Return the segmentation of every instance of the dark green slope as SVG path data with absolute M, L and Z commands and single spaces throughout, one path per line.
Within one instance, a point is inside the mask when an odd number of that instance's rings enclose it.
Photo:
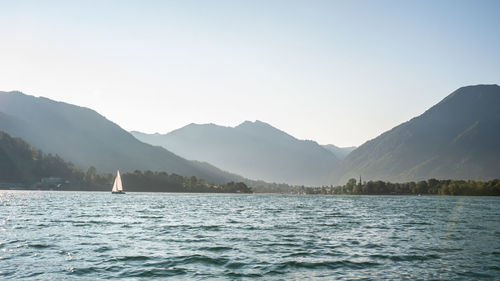
M 12 137 L 6 133 L 0 131 L 0 182 L 5 182 L 31 184 L 38 182 L 41 178 L 54 176 L 64 178 L 73 181 L 78 181 L 83 177 L 83 173 L 80 169 L 65 161 L 58 156 L 44 154 L 21 139 Z
M 352 177 L 357 178 L 361 175 L 365 180 L 378 179 L 392 181 L 410 181 L 431 178 L 448 179 L 465 179 L 486 180 L 500 177 L 500 120 L 500 87 L 496 85 L 478 85 L 460 88 L 421 115 L 396 127 L 374 139 L 367 142 L 349 154 L 332 177 L 332 182 L 341 183 Z
M 169 173 L 176 173 L 187 176 L 194 176 L 218 183 L 223 183 L 233 180 L 241 180 L 241 177 L 222 171 L 214 167 L 188 161 L 162 148 L 140 142 L 129 133 L 93 110 L 47 99 L 34 97 L 17 92 L 0 92 L 0 129 L 12 135 L 23 139 L 47 153 L 59 154 L 63 158 L 84 169 L 93 164 L 100 172 L 112 172 L 118 169 L 125 171 L 140 170 L 150 170 L 165 171 Z

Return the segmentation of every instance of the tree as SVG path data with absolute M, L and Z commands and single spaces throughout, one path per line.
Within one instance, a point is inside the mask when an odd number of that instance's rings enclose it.
M 84 182 L 90 185 L 94 184 L 97 173 L 97 171 L 95 167 L 94 166 L 90 166 L 87 170 L 84 177 Z
M 352 194 L 354 191 L 355 186 L 356 188 L 356 179 L 352 178 L 350 179 L 349 179 L 345 186 L 345 190 L 348 194 Z
M 419 181 L 417 184 L 415 189 L 417 194 L 427 194 L 428 189 L 428 185 L 426 181 Z

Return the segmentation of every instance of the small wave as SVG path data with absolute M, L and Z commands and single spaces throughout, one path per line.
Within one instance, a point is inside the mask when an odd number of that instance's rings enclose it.
M 413 222 L 407 222 L 402 224 L 402 226 L 406 226 L 419 225 L 432 225 L 432 223 L 426 222 L 422 222 L 417 221 Z
M 152 269 L 134 270 L 129 270 L 124 272 L 119 275 L 120 278 L 129 278 L 133 277 L 140 278 L 149 278 L 156 277 L 154 278 L 165 277 L 169 277 L 182 275 L 187 274 L 188 270 L 181 268 L 156 268 Z
M 53 247 L 51 245 L 39 244 L 28 244 L 28 247 L 32 248 L 41 249 Z
M 302 245 L 298 243 L 282 242 L 275 242 L 273 243 L 267 243 L 264 245 L 274 247 L 276 246 L 279 247 L 299 247 Z
M 101 247 L 100 247 L 94 250 L 96 252 L 101 253 L 112 250 L 112 248 L 105 246 Z
M 232 279 L 252 278 L 260 278 L 264 276 L 262 274 L 252 273 L 242 273 L 230 271 L 228 270 L 229 271 L 225 273 L 225 277 L 226 276 Z
M 141 261 L 150 261 L 142 264 L 141 266 L 149 268 L 166 268 L 177 267 L 183 265 L 195 264 L 196 265 L 206 265 L 223 266 L 229 263 L 231 261 L 227 258 L 220 257 L 214 258 L 208 256 L 195 254 L 197 255 L 180 256 L 164 259 L 159 260 L 159 258 L 150 258 Z
M 336 227 L 339 225 L 336 223 L 323 223 L 321 224 L 316 224 L 317 226 L 322 227 Z
M 341 268 L 350 269 L 361 269 L 380 265 L 379 263 L 373 262 L 355 262 L 347 260 L 343 260 L 341 261 L 335 261 L 315 262 L 293 261 L 288 261 L 277 265 L 270 271 L 279 272 L 292 268 L 297 269 L 337 269 Z
M 50 227 L 50 225 L 49 224 L 39 223 L 40 224 L 36 224 L 37 228 L 43 228 Z
M 222 252 L 231 250 L 234 248 L 222 246 L 215 246 L 213 247 L 202 247 L 198 249 L 202 251 L 218 252 Z
M 71 217 L 80 218 L 97 218 L 100 216 L 95 215 L 81 214 L 79 215 L 73 216 Z
M 443 247 L 435 248 L 437 247 L 430 248 L 424 249 L 426 248 L 419 248 L 413 247 L 410 249 L 420 251 L 425 251 L 430 252 L 428 251 L 433 251 L 441 253 L 450 253 L 463 251 L 463 249 L 461 248 L 453 248 Z
M 161 219 L 165 217 L 163 216 L 157 216 L 147 215 L 143 215 L 141 216 L 137 216 L 137 218 L 152 219 Z
M 178 259 L 179 264 L 196 264 L 217 265 L 224 265 L 228 263 L 230 261 L 226 258 L 220 258 L 222 257 L 216 258 L 212 258 L 207 256 L 201 255 L 191 255 L 193 256 L 180 257 L 182 258 Z
M 67 274 L 72 275 L 78 275 L 80 276 L 95 273 L 103 269 L 96 267 L 86 267 L 84 268 L 71 268 L 67 273 Z
M 180 243 L 184 244 L 195 243 L 205 242 L 209 242 L 209 240 L 207 239 L 202 238 L 196 239 L 189 238 L 173 239 L 167 239 L 169 238 L 165 239 L 162 241 L 169 243 Z
M 73 226 L 78 227 L 84 227 L 91 226 L 91 224 L 85 223 L 73 223 Z
M 23 278 L 33 278 L 40 275 L 45 274 L 42 272 L 33 272 L 27 275 L 23 276 Z
M 225 263 L 225 267 L 231 269 L 239 269 L 245 267 L 247 264 L 239 262 L 230 262 L 226 264 Z
M 484 273 L 476 272 L 457 272 L 457 275 L 469 278 L 473 278 L 476 280 L 482 279 L 483 280 L 487 279 L 490 280 L 494 280 L 490 278 L 494 278 L 495 276 Z
M 284 209 L 280 208 L 265 208 L 264 210 L 269 213 L 274 214 L 280 213 L 284 211 Z
M 378 248 L 383 248 L 383 246 L 378 244 L 369 243 L 369 244 L 364 245 L 363 248 L 373 249 Z
M 104 225 L 112 225 L 121 224 L 120 222 L 104 221 L 95 220 L 92 220 L 88 221 L 84 221 L 89 224 Z
M 218 225 L 202 225 L 204 226 L 195 227 L 200 229 L 202 230 L 217 231 L 218 231 L 222 229 L 222 227 Z
M 490 266 L 489 269 L 491 270 L 500 271 L 500 266 L 496 265 L 492 265 L 494 266 Z
M 300 251 L 302 252 L 298 252 L 292 253 L 287 255 L 286 257 L 306 257 L 311 255 L 311 253 L 307 251 Z
M 347 215 L 340 213 L 333 213 L 329 214 L 323 214 L 322 217 L 325 218 L 340 217 L 344 217 Z
M 372 255 L 368 256 L 371 258 L 378 259 L 388 259 L 394 261 L 422 261 L 434 259 L 438 259 L 439 257 L 440 256 L 434 254 L 424 255 L 386 255 L 374 254 L 376 255 Z
M 124 256 L 122 257 L 117 257 L 116 260 L 121 261 L 127 262 L 128 261 L 145 261 L 153 259 L 147 256 Z

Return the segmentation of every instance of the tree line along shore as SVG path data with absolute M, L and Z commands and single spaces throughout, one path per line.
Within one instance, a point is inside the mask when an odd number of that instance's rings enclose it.
M 303 187 L 302 192 L 306 194 L 327 194 L 350 195 L 437 195 L 460 196 L 500 196 L 500 179 L 495 179 L 487 181 L 461 180 L 445 180 L 431 179 L 414 182 L 395 183 L 382 181 L 373 181 L 361 182 L 351 177 L 346 184 L 341 186 L 319 187 Z
M 160 192 L 200 192 L 223 193 L 251 193 L 255 191 L 270 193 L 326 194 L 379 195 L 445 195 L 500 196 L 500 179 L 495 179 L 487 181 L 461 180 L 445 180 L 431 179 L 415 182 L 395 183 L 380 181 L 357 182 L 353 177 L 344 185 L 316 187 L 295 186 L 284 184 L 268 183 L 260 181 L 236 182 L 232 181 L 224 184 L 214 184 L 193 176 L 189 177 L 161 171 L 137 171 L 123 173 L 122 177 L 125 189 L 129 191 Z M 108 173 L 98 173 L 95 167 L 91 166 L 85 172 L 80 168 L 56 155 L 43 153 L 20 138 L 14 138 L 4 132 L 0 132 L 0 189 L 44 189 L 98 191 L 109 191 L 113 182 L 114 174 Z

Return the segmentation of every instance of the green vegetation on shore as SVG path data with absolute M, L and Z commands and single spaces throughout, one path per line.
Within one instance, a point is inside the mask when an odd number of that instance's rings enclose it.
M 81 169 L 68 162 L 65 161 L 57 155 L 45 154 L 40 150 L 36 149 L 20 138 L 15 138 L 5 133 L 0 131 L 0 182 L 8 182 L 21 183 L 26 185 L 34 183 L 45 177 L 60 177 L 72 182 L 78 182 L 83 178 L 84 174 Z
M 37 184 L 43 178 L 61 178 L 62 185 L 54 189 L 89 191 L 93 190 L 106 191 L 110 190 L 115 175 L 110 173 L 98 173 L 96 168 L 92 166 L 85 172 L 71 163 L 64 160 L 57 155 L 46 154 L 30 145 L 20 138 L 15 138 L 0 131 L 0 183 L 14 183 L 21 184 L 27 188 L 37 188 L 46 189 L 55 187 Z M 284 184 L 271 184 L 259 181 L 254 181 L 254 185 L 260 192 L 279 193 L 327 194 L 380 195 L 448 195 L 500 196 L 500 180 L 481 181 L 445 180 L 430 179 L 425 181 L 398 183 L 379 181 L 371 181 L 360 183 L 352 178 L 344 186 L 316 187 L 292 186 Z M 212 184 L 194 176 L 187 177 L 172 173 L 136 170 L 136 171 L 123 173 L 122 177 L 126 191 L 171 192 L 200 192 L 223 193 L 252 193 L 252 189 L 242 182 L 231 182 L 221 185 Z M 0 188 L 9 188 L 9 184 L 0 186 Z
M 170 174 L 164 172 L 142 171 L 137 170 L 136 171 L 123 173 L 122 178 L 126 191 L 168 192 L 173 192 L 228 193 L 252 193 L 252 189 L 243 183 L 230 182 L 222 185 L 218 185 L 207 183 L 205 181 L 194 176 L 186 177 L 174 173 Z M 97 174 L 95 167 L 90 167 L 83 178 L 83 184 L 87 187 L 92 187 L 97 190 L 109 190 L 113 182 L 115 174 Z
M 361 183 L 357 183 L 355 178 L 351 178 L 345 185 L 341 186 L 331 187 L 303 188 L 303 193 L 312 194 L 342 194 L 365 195 L 436 195 L 467 196 L 500 196 L 500 179 L 485 181 L 443 180 L 431 179 L 415 182 L 395 183 L 380 181 L 370 181 Z
M 15 138 L 5 133 L 0 131 L 0 182 L 3 188 L 9 188 L 11 183 L 17 187 L 68 190 L 81 190 L 90 191 L 95 190 L 110 191 L 115 174 L 98 174 L 96 168 L 92 166 L 84 173 L 80 168 L 64 160 L 57 155 L 45 154 L 40 150 L 33 147 L 20 138 Z M 221 185 L 210 184 L 194 176 L 186 177 L 173 173 L 145 171 L 135 171 L 130 173 L 124 173 L 122 177 L 126 191 L 169 192 L 201 192 L 224 193 L 252 193 L 252 189 L 241 182 L 231 182 Z M 39 183 L 42 178 L 60 178 L 61 186 L 44 185 Z

